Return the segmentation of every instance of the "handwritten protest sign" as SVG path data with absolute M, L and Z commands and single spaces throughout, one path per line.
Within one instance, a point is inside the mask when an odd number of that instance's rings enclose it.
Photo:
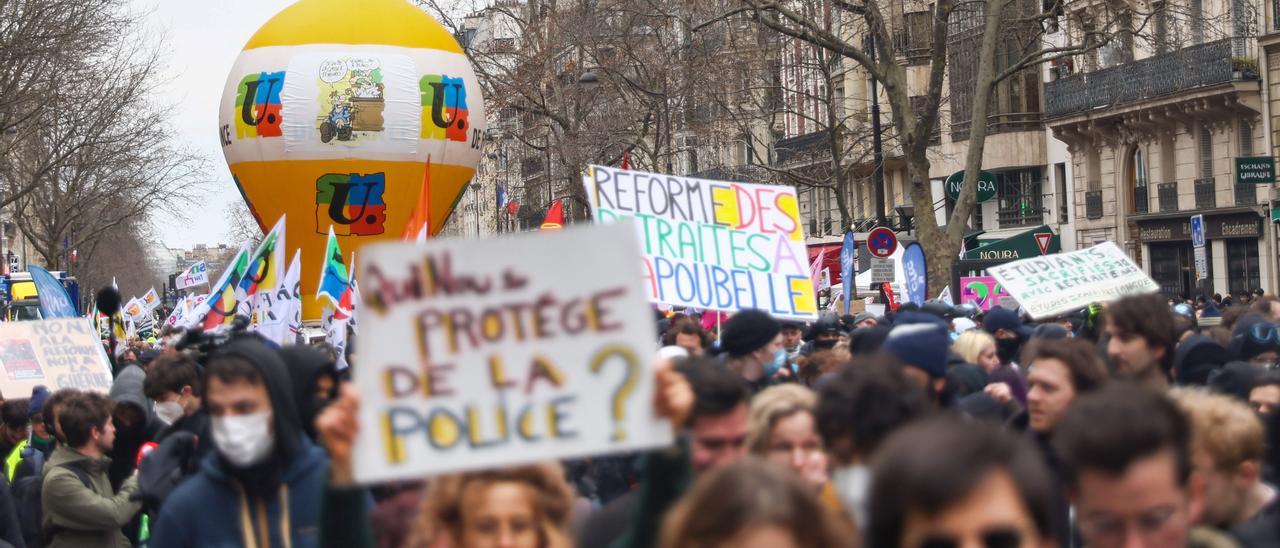
M 812 319 L 818 315 L 814 284 L 810 273 L 794 187 L 705 180 L 592 166 L 583 179 L 596 222 L 606 224 L 632 218 L 642 246 L 645 288 L 650 302 L 713 310 L 761 309 L 779 318 Z
M 960 277 L 961 304 L 973 304 L 983 311 L 989 311 L 999 305 L 1001 298 L 1010 295 L 995 279 L 989 276 L 982 276 L 978 277 Z
M 1156 292 L 1160 287 L 1111 241 L 1087 249 L 1070 253 L 1050 255 L 1017 261 L 988 268 L 988 272 L 1033 318 L 1040 319 L 1066 313 L 1097 302 L 1107 302 L 1131 295 Z
M 7 398 L 28 397 L 35 385 L 43 385 L 54 391 L 64 388 L 107 392 L 112 384 L 109 361 L 98 336 L 86 318 L 63 318 L 28 322 L 0 322 L 0 394 Z
M 652 314 L 634 267 L 641 257 L 629 223 L 540 233 L 495 240 L 430 240 L 420 245 L 384 244 L 366 246 L 361 255 L 361 354 L 354 380 L 362 396 L 360 431 L 354 454 L 358 481 L 376 482 L 445 472 L 652 447 L 672 442 L 670 426 L 654 416 L 652 375 L 648 367 L 655 355 Z

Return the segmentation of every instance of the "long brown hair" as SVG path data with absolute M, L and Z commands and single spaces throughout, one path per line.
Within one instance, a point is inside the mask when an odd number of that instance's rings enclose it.
M 509 482 L 522 484 L 530 488 L 534 496 L 533 505 L 542 548 L 568 548 L 572 546 L 567 530 L 574 499 L 573 491 L 564 478 L 563 468 L 557 463 L 550 462 L 525 466 L 448 475 L 432 479 L 426 490 L 419 516 L 406 546 L 439 548 L 444 547 L 460 547 L 463 530 L 463 502 L 468 489 Z
M 701 476 L 689 494 L 673 509 L 664 522 L 661 538 L 661 548 L 700 548 L 719 545 L 745 530 L 758 526 L 776 526 L 790 532 L 799 548 L 850 548 L 856 546 L 855 535 L 847 529 L 833 512 L 821 503 L 813 489 L 782 467 L 753 457 L 745 457 L 733 463 L 715 469 Z

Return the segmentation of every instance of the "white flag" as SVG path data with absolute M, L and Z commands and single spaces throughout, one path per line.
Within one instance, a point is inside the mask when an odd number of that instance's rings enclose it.
M 325 335 L 325 341 L 335 349 L 336 355 L 336 366 L 338 370 L 342 370 L 348 367 L 345 357 L 345 348 L 347 340 L 347 324 L 349 320 L 349 316 L 338 318 L 334 318 L 334 311 L 331 307 L 325 306 L 322 316 L 322 325 Z
M 296 331 L 293 326 L 295 316 L 300 317 L 300 249 L 295 255 L 285 275 L 273 291 L 259 291 L 253 301 L 253 313 L 251 317 L 251 328 L 268 340 L 283 346 L 296 342 Z
M 153 310 L 161 305 L 161 301 L 160 297 L 153 286 L 149 290 L 141 299 L 148 310 Z

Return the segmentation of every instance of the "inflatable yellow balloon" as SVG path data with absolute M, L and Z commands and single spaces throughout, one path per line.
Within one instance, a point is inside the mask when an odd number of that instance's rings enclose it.
M 404 0 L 301 0 L 273 17 L 249 40 L 228 78 L 220 108 L 220 132 L 224 154 L 240 192 L 261 226 L 268 226 L 287 213 L 287 246 L 302 248 L 304 320 L 320 319 L 321 307 L 315 298 L 329 227 L 333 226 L 344 252 L 358 251 L 365 243 L 399 238 L 419 199 L 424 183 L 428 186 L 430 232 L 439 231 L 476 169 L 485 135 L 484 105 L 475 73 L 455 39 L 429 15 Z

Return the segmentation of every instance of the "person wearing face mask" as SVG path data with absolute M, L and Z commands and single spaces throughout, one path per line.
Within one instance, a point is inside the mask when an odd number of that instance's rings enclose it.
M 328 470 L 328 458 L 303 432 L 285 365 L 276 352 L 257 339 L 244 339 L 226 345 L 209 359 L 205 379 L 205 409 L 209 413 L 214 450 L 202 460 L 199 473 L 179 485 L 162 504 L 152 530 L 151 545 L 168 547 L 239 546 L 262 548 L 291 546 L 301 548 L 318 546 L 321 508 Z
M 147 398 L 155 402 L 153 407 L 155 415 L 165 427 L 155 438 L 157 443 L 179 432 L 189 432 L 205 442 L 197 445 L 197 456 L 201 457 L 210 450 L 209 417 L 203 407 L 201 398 L 202 386 L 198 364 L 185 354 L 175 353 L 160 356 L 153 363 L 144 383 L 144 392 Z
M 316 440 L 314 422 L 319 413 L 336 398 L 338 385 L 336 368 L 334 362 L 327 359 L 325 355 L 313 348 L 302 346 L 292 346 L 279 349 L 279 355 L 286 365 L 290 377 L 293 394 L 304 430 L 313 441 Z
M 901 426 L 929 414 L 931 410 L 926 393 L 905 377 L 902 369 L 875 360 L 856 367 L 846 368 L 828 380 L 818 392 L 818 403 L 814 413 L 817 429 L 827 450 L 832 468 L 829 488 L 823 488 L 822 497 L 829 507 L 842 507 L 858 528 L 866 528 L 870 477 L 869 460 L 885 438 Z
M 740 375 L 749 383 L 753 394 L 790 377 L 786 350 L 783 345 L 780 323 L 763 311 L 755 310 L 746 310 L 736 314 L 723 324 L 720 345 L 725 354 L 721 357 L 722 363 L 731 370 Z
M 1025 406 L 1028 388 L 1025 378 L 1017 361 L 1023 345 L 1032 335 L 1033 329 L 1024 325 L 1017 312 L 1001 307 L 995 307 L 986 314 L 982 324 L 983 330 L 994 337 L 996 342 L 996 354 L 1000 365 L 988 373 L 989 381 L 993 383 L 1002 382 L 1008 385 L 1014 397 L 1020 404 Z

